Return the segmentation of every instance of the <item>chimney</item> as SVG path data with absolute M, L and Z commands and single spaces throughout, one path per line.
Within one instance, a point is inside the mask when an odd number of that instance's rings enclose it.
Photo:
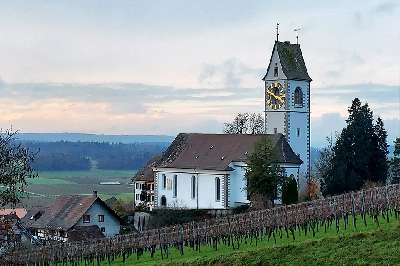
M 93 192 L 93 196 L 96 197 L 98 197 L 97 192 L 95 189 Z

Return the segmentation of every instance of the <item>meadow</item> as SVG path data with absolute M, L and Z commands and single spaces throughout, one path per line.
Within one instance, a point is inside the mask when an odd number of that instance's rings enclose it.
M 38 177 L 33 179 L 28 180 L 27 193 L 28 198 L 24 199 L 23 202 L 26 207 L 42 205 L 52 201 L 55 197 L 60 195 L 83 194 L 89 194 L 96 190 L 102 199 L 106 199 L 114 196 L 114 197 L 128 201 L 133 199 L 133 187 L 130 185 L 131 179 L 136 172 L 136 170 L 113 170 L 91 169 L 92 170 L 78 171 L 42 171 L 38 172 Z M 120 185 L 100 185 L 100 182 L 104 182 L 107 181 L 116 181 L 120 182 Z
M 379 226 L 371 217 L 367 219 L 366 227 L 359 216 L 356 229 L 351 223 L 346 229 L 342 220 L 338 234 L 334 225 L 325 232 L 322 228 L 313 236 L 311 232 L 307 234 L 303 231 L 297 231 L 294 240 L 290 235 L 289 239 L 285 234 L 276 236 L 276 243 L 273 238 L 263 237 L 257 241 L 253 240 L 242 241 L 237 249 L 226 245 L 221 242 L 217 250 L 209 246 L 202 246 L 199 251 L 186 247 L 183 256 L 172 247 L 169 252 L 169 257 L 162 259 L 160 253 L 156 252 L 153 258 L 147 253 L 138 258 L 134 255 L 130 256 L 123 264 L 121 257 L 110 264 L 113 265 L 238 265 L 361 265 L 372 264 L 391 265 L 400 263 L 399 251 L 400 231 L 399 223 L 393 216 L 388 223 L 384 218 L 379 217 Z M 109 265 L 105 261 L 102 265 Z

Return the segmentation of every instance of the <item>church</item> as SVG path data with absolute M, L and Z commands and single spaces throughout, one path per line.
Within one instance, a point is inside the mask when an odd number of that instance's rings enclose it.
M 311 79 L 308 74 L 300 46 L 287 41 L 281 42 L 277 40 L 274 45 L 266 72 L 263 78 L 265 101 L 265 134 L 261 135 L 180 133 L 162 155 L 152 159 L 148 164 L 135 175 L 134 180 L 135 196 L 134 201 L 136 206 L 144 204 L 151 209 L 156 208 L 218 209 L 227 209 L 250 203 L 247 195 L 245 174 L 247 157 L 254 149 L 255 144 L 263 137 L 267 137 L 271 142 L 277 157 L 277 162 L 285 171 L 286 175 L 296 179 L 300 191 L 304 191 L 310 172 L 310 85 Z

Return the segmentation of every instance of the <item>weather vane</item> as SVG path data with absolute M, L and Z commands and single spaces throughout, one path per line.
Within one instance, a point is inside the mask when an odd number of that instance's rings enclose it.
M 299 31 L 302 29 L 300 27 L 293 30 L 296 32 L 296 41 L 298 45 L 299 43 Z
M 276 28 L 276 41 L 279 41 L 279 23 L 277 23 Z

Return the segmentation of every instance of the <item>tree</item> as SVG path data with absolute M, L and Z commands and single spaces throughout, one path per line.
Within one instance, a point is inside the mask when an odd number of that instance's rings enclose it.
M 232 122 L 225 123 L 224 126 L 224 133 L 231 134 L 262 134 L 264 131 L 264 120 L 261 114 L 257 113 L 238 113 Z
M 318 160 L 315 165 L 316 166 L 317 174 L 319 178 L 319 182 L 321 187 L 321 190 L 324 195 L 333 190 L 333 188 L 331 187 L 334 183 L 333 177 L 334 171 L 334 163 L 333 165 L 334 157 L 334 146 L 335 144 L 332 138 L 327 138 L 328 145 L 321 150 L 320 152 L 320 156 Z
M 321 181 L 321 188 L 324 195 L 338 194 L 359 189 L 367 182 L 381 183 L 385 181 L 387 177 L 387 145 L 386 141 L 387 135 L 382 121 L 379 117 L 374 125 L 373 113 L 366 102 L 363 106 L 359 99 L 355 97 L 351 106 L 348 110 L 349 116 L 346 122 L 346 126 L 339 135 L 336 140 L 335 144 L 330 143 L 330 147 L 324 150 L 317 166 Z
M 0 133 L 0 184 L 3 188 L 0 192 L 0 205 L 4 206 L 8 204 L 14 204 L 19 203 L 22 196 L 25 191 L 28 179 L 36 177 L 37 173 L 33 169 L 31 165 L 34 160 L 34 154 L 20 144 L 17 144 L 14 137 L 16 133 L 11 131 L 7 131 L 4 133 Z
M 393 157 L 390 161 L 390 181 L 392 184 L 396 184 L 400 183 L 400 138 L 396 138 L 395 142 L 393 143 L 395 144 L 394 149 Z
M 249 115 L 248 126 L 248 134 L 260 134 L 264 133 L 264 120 L 261 114 L 259 113 L 252 113 Z
M 287 205 L 292 204 L 294 204 L 298 202 L 298 193 L 297 184 L 296 180 L 292 177 L 288 177 L 285 181 L 282 187 L 282 203 Z
M 385 183 L 388 177 L 388 167 L 389 169 L 388 160 L 388 154 L 387 133 L 384 127 L 384 123 L 380 117 L 378 117 L 376 122 L 374 126 L 373 145 L 372 155 L 369 162 L 370 178 L 369 180 L 378 183 Z
M 267 207 L 276 196 L 277 189 L 282 186 L 284 179 L 284 173 L 281 167 L 276 162 L 276 154 L 272 147 L 271 141 L 264 136 L 260 141 L 256 143 L 253 153 L 248 156 L 246 172 L 245 177 L 247 181 L 247 191 L 251 198 L 255 198 L 260 197 L 265 206 Z

